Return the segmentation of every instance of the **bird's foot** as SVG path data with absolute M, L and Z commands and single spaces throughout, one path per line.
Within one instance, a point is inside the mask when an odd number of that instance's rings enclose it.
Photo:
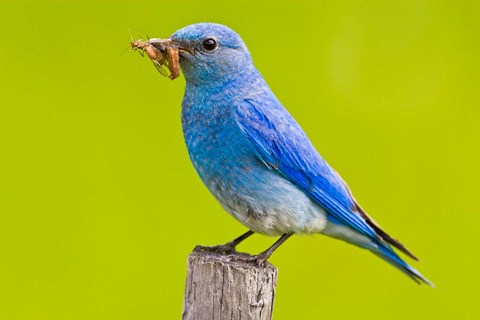
M 246 254 L 239 254 L 232 256 L 232 260 L 246 262 L 250 263 L 254 263 L 259 267 L 264 267 L 270 255 L 266 252 L 263 252 L 259 254 L 254 256 L 253 256 Z
M 199 245 L 194 248 L 193 252 L 213 252 L 225 255 L 232 261 L 238 261 L 250 263 L 255 263 L 259 267 L 264 267 L 266 262 L 270 255 L 266 252 L 263 252 L 257 255 L 253 256 L 249 255 L 249 254 L 236 251 L 235 245 L 231 242 L 222 245 L 212 246 L 201 246 Z
M 212 246 L 201 246 L 199 245 L 195 247 L 193 251 L 196 252 L 214 252 L 226 255 L 228 254 L 232 254 L 237 253 L 235 245 L 231 242 L 222 245 Z

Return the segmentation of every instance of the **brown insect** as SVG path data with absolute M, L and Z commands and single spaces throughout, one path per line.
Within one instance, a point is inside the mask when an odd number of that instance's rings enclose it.
M 166 52 L 167 53 L 168 67 L 170 71 L 170 79 L 172 80 L 178 77 L 180 73 L 179 56 L 179 49 L 175 47 L 167 47 Z
M 154 39 L 150 39 L 148 41 L 138 40 L 132 40 L 130 44 L 133 50 L 138 50 L 142 57 L 145 53 L 152 62 L 158 71 L 164 76 L 168 77 L 172 80 L 178 77 L 180 73 L 179 58 L 179 52 L 178 48 L 168 46 L 168 42 L 171 40 Z M 170 76 L 168 73 L 164 67 L 167 67 L 170 72 Z

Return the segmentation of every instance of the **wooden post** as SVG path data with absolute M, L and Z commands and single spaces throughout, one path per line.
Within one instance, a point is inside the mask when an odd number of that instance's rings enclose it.
M 267 262 L 264 267 L 258 267 L 255 263 L 236 260 L 234 255 L 243 255 L 239 253 L 224 255 L 214 252 L 193 252 L 188 257 L 188 270 L 186 282 L 182 320 L 244 320 L 248 319 L 255 320 L 270 320 L 272 316 L 278 271 L 274 266 Z

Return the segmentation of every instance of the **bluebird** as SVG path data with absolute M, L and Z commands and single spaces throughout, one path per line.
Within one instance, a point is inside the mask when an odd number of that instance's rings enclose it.
M 186 80 L 186 86 L 182 104 L 182 124 L 184 137 L 191 161 L 204 184 L 227 212 L 250 230 L 226 245 L 213 247 L 218 251 L 233 252 L 238 244 L 255 233 L 281 237 L 269 248 L 252 258 L 261 265 L 274 251 L 293 234 L 323 234 L 349 243 L 368 250 L 397 268 L 418 283 L 432 284 L 419 272 L 404 261 L 393 251 L 392 246 L 413 259 L 418 260 L 407 248 L 383 230 L 359 205 L 348 186 L 336 171 L 322 158 L 299 125 L 275 96 L 253 63 L 248 49 L 238 34 L 226 26 L 212 23 L 198 23 L 183 28 L 175 32 L 167 41 L 162 40 L 160 49 L 164 50 L 165 45 L 179 49 L 179 64 Z

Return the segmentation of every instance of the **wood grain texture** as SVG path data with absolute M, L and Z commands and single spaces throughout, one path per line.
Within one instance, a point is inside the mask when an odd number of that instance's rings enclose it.
M 278 273 L 276 268 L 267 262 L 264 267 L 258 267 L 255 263 L 236 260 L 234 255 L 224 255 L 213 252 L 192 252 L 188 258 L 188 272 L 186 282 L 182 320 L 226 320 L 234 319 L 271 320 L 272 314 Z

